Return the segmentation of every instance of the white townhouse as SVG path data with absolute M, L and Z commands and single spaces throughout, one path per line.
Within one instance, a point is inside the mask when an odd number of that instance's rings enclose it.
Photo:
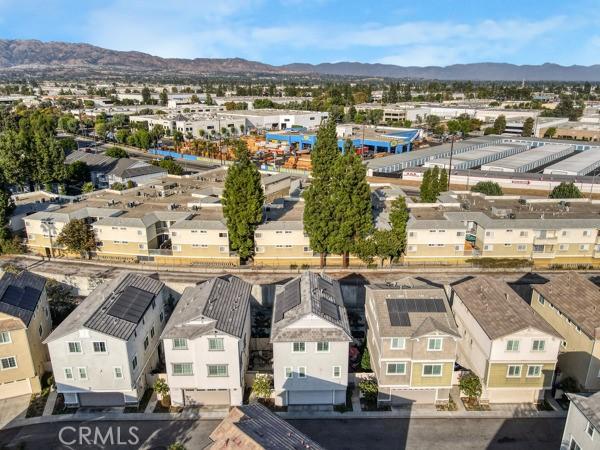
M 64 394 L 65 404 L 84 406 L 119 406 L 138 403 L 146 387 L 146 375 L 152 371 L 160 360 L 157 348 L 160 343 L 160 335 L 166 322 L 166 286 L 155 278 L 133 273 L 124 273 L 114 280 L 99 285 L 50 335 L 45 341 L 48 346 L 58 393 Z
M 275 296 L 270 340 L 273 345 L 273 359 L 275 403 L 281 405 L 324 404 L 340 404 L 345 402 L 348 377 L 349 342 L 352 340 L 347 313 L 345 308 L 339 283 L 325 275 L 307 272 L 277 288 Z
M 251 330 L 251 314 L 250 309 L 252 285 L 234 276 L 228 275 L 211 279 L 199 285 L 186 288 L 162 334 L 163 348 L 164 348 L 168 383 L 173 404 L 182 406 L 197 405 L 242 405 L 244 390 L 244 377 L 248 362 Z

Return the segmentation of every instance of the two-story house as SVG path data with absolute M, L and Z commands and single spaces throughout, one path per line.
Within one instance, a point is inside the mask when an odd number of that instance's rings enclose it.
M 51 331 L 52 324 L 45 287 L 46 279 L 27 271 L 16 274 L 5 272 L 0 280 L 0 399 L 41 392 L 41 386 L 40 379 L 46 370 L 46 366 L 49 361 L 48 351 L 43 341 Z
M 558 367 L 562 378 L 573 377 L 583 391 L 595 391 L 600 390 L 600 288 L 583 275 L 571 272 L 554 276 L 548 283 L 532 285 L 532 292 L 531 305 L 545 321 L 549 323 L 563 339 L 558 358 Z
M 458 363 L 469 369 L 479 377 L 483 386 L 482 399 L 494 403 L 505 403 L 536 402 L 543 397 L 544 391 L 552 387 L 561 338 L 536 312 L 503 281 L 487 276 L 478 276 L 452 286 L 452 308 L 461 338 L 458 347 Z
M 394 283 L 366 285 L 366 318 L 368 326 L 367 343 L 371 360 L 371 367 L 377 377 L 379 388 L 378 402 L 396 404 L 419 403 L 441 403 L 448 402 L 451 389 L 459 335 L 443 288 L 414 278 L 407 277 Z
M 277 288 L 275 295 L 270 339 L 273 345 L 274 392 L 276 404 L 285 405 L 314 404 L 340 404 L 345 402 L 348 376 L 348 365 L 349 343 L 352 340 L 347 313 L 345 308 L 339 283 L 327 276 L 306 271 L 298 277 Z
M 101 284 L 45 339 L 49 350 L 58 393 L 64 394 L 65 404 L 85 406 L 117 406 L 137 403 L 142 396 L 146 386 L 146 375 L 152 371 L 159 361 L 158 347 L 160 343 L 160 335 L 166 322 L 166 289 L 163 283 L 152 277 L 134 273 L 124 273 L 112 281 Z
M 186 288 L 175 309 L 162 335 L 171 400 L 176 405 L 241 405 L 245 386 L 244 377 L 248 362 L 251 327 L 250 303 L 251 299 L 251 285 L 234 276 L 224 276 L 211 279 L 197 286 Z
M 569 408 L 561 442 L 560 450 L 600 450 L 600 393 L 590 395 L 569 393 L 567 394 L 570 401 Z

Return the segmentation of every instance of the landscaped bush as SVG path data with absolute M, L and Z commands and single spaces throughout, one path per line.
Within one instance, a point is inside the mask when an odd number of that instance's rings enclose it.
M 378 391 L 378 386 L 377 381 L 373 376 L 368 378 L 360 380 L 358 384 L 359 389 L 363 396 L 365 400 L 370 403 L 373 403 L 377 401 Z
M 527 259 L 499 258 L 473 258 L 466 261 L 477 267 L 486 268 L 519 268 L 528 267 L 532 265 L 532 261 Z

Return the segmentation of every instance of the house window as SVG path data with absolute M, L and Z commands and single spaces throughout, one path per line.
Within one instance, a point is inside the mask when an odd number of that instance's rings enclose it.
M 518 352 L 519 350 L 519 341 L 517 340 L 508 340 L 506 346 L 506 351 L 514 352 Z
M 132 361 L 132 366 L 135 371 L 136 368 L 138 363 L 137 359 L 137 355 L 136 357 L 135 355 Z
M 405 338 L 401 337 L 396 337 L 391 339 L 391 344 L 390 348 L 396 350 L 404 350 L 406 342 Z
M 510 377 L 517 378 L 521 376 L 521 366 L 519 365 L 509 365 L 507 371 L 507 377 Z
M 425 376 L 441 376 L 442 374 L 442 365 L 440 364 L 424 364 L 423 367 L 422 375 Z
M 389 375 L 404 375 L 406 372 L 406 363 L 402 362 L 388 362 L 387 365 L 386 373 Z
M 532 350 L 535 351 L 540 351 L 540 352 L 545 350 L 545 340 L 533 340 L 532 346 Z
M 73 372 L 71 368 L 64 368 L 64 371 L 65 379 L 70 380 L 74 379 L 73 378 Z
M 304 367 L 298 367 L 298 378 L 306 378 L 306 368 Z
M 0 344 L 6 344 L 11 342 L 11 339 L 10 332 L 5 331 L 0 333 Z
M 285 367 L 284 370 L 284 378 L 289 379 L 289 378 L 293 378 L 293 371 L 291 367 Z
M 571 437 L 571 440 L 569 446 L 569 450 L 581 450 L 581 448 L 575 440 Z
M 224 339 L 222 338 L 209 338 L 208 341 L 209 347 L 209 351 L 224 351 Z
M 114 378 L 117 379 L 122 379 L 123 377 L 122 368 L 120 367 L 114 367 Z
M 41 324 L 38 329 L 39 336 L 42 336 L 43 332 L 43 328 Z
M 185 350 L 188 348 L 187 343 L 187 339 L 183 338 L 174 338 L 172 342 L 173 344 L 173 350 Z
M 143 346 L 144 344 L 144 350 L 146 350 L 149 344 L 149 339 L 147 335 L 144 339 Z
M 317 352 L 329 352 L 329 342 L 317 342 Z
M 442 338 L 429 338 L 428 341 L 428 351 L 441 351 L 442 349 Z
M 87 380 L 87 369 L 84 367 L 79 367 L 78 370 L 79 379 L 83 380 Z
M 154 326 L 152 326 L 150 331 L 150 335 L 152 339 L 155 335 L 155 331 Z
M 189 376 L 193 375 L 193 363 L 173 363 L 172 366 L 172 374 L 175 376 Z
M 586 433 L 593 439 L 594 432 L 594 428 L 590 422 L 588 422 L 586 426 Z
M 101 341 L 97 341 L 99 342 L 93 342 L 93 349 L 95 353 L 105 353 L 107 352 L 106 343 Z
M 68 346 L 69 353 L 80 353 L 82 352 L 81 347 L 81 343 L 79 342 L 70 342 L 69 341 Z
M 339 366 L 333 366 L 333 378 L 341 378 L 341 367 Z
M 524 252 L 522 251 L 526 251 L 527 247 L 525 244 L 518 244 L 517 247 L 517 251 Z
M 291 350 L 295 353 L 298 353 L 305 352 L 305 343 L 303 342 L 294 342 L 293 345 L 293 350 Z
M 545 303 L 545 299 L 542 295 L 538 294 L 538 302 L 542 305 L 546 304 Z
M 528 365 L 527 377 L 534 377 L 532 378 L 540 377 L 542 372 L 542 366 L 540 365 L 530 365 L 529 367 Z
M 227 377 L 228 375 L 228 366 L 224 364 L 219 364 L 215 365 L 208 365 L 208 376 L 211 377 Z

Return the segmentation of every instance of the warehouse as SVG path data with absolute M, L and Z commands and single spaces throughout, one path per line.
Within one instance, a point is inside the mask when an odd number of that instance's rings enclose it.
M 550 166 L 544 169 L 544 174 L 576 175 L 586 175 L 591 173 L 600 168 L 600 151 L 587 150 L 582 152 L 577 153 L 573 156 Z
M 552 145 L 548 144 L 540 147 L 516 154 L 490 164 L 485 164 L 481 166 L 481 170 L 486 171 L 509 172 L 528 172 L 534 170 L 566 156 L 574 152 L 575 148 L 571 145 Z
M 516 145 L 507 144 L 503 145 L 494 145 L 458 154 L 452 156 L 451 169 L 468 169 L 482 166 L 484 164 L 499 160 L 518 153 L 525 151 L 528 147 L 521 145 Z M 424 167 L 431 167 L 450 168 L 450 158 L 437 158 L 424 163 Z
M 229 111 L 222 114 L 232 117 L 236 117 L 246 120 L 248 129 L 281 130 L 291 129 L 295 127 L 300 127 L 308 129 L 314 129 L 318 127 L 322 121 L 328 118 L 328 112 L 303 111 L 268 109 L 260 109 L 256 110 L 251 110 Z

